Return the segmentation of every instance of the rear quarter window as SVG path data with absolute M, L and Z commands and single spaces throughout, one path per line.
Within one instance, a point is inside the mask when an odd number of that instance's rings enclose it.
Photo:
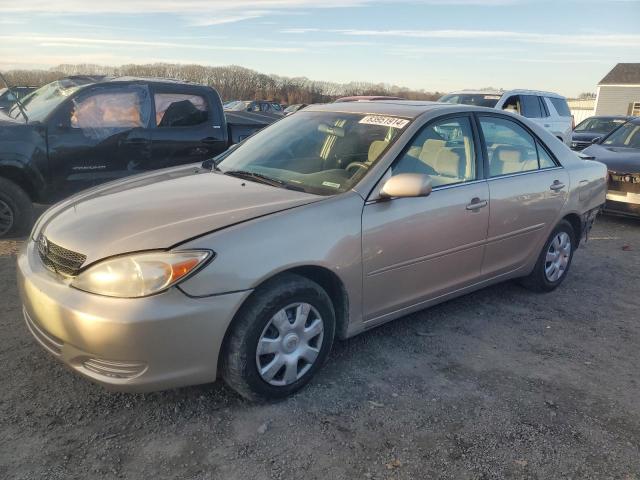
M 565 99 L 561 98 L 551 97 L 546 97 L 553 105 L 559 116 L 566 117 L 570 117 L 571 113 L 567 103 Z

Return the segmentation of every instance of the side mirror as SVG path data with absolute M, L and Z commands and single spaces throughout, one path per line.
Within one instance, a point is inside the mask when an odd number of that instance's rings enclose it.
M 592 139 L 591 143 L 594 144 L 599 144 L 602 138 L 603 137 L 597 137 L 593 139 Z
M 403 173 L 391 177 L 385 182 L 379 194 L 381 198 L 423 197 L 431 194 L 432 190 L 432 181 L 430 176 L 425 174 L 409 173 Z
M 8 92 L 6 96 L 6 99 L 11 102 L 13 102 L 17 101 L 17 96 L 12 92 Z

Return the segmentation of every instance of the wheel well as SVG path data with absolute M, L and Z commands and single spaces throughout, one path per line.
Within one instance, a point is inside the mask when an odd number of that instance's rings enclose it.
M 328 269 L 317 266 L 302 266 L 286 270 L 264 280 L 260 285 L 277 278 L 279 276 L 288 273 L 296 274 L 304 277 L 320 285 L 328 294 L 332 302 L 336 316 L 336 328 L 335 333 L 338 338 L 345 338 L 348 326 L 348 315 L 349 309 L 348 296 L 345 288 L 339 277 Z M 218 357 L 218 370 L 220 370 L 224 356 L 224 350 L 228 336 L 236 319 L 235 317 L 228 327 L 223 339 Z
M 346 290 L 342 282 L 338 276 L 330 270 L 323 267 L 313 266 L 303 266 L 294 268 L 282 273 L 294 273 L 307 278 L 312 281 L 320 285 L 327 293 L 331 299 L 336 316 L 336 334 L 338 338 L 345 338 L 348 326 L 348 314 L 349 310 L 348 297 Z
M 0 176 L 14 183 L 24 190 L 33 202 L 35 196 L 35 190 L 32 185 L 28 180 L 26 175 L 18 168 L 10 166 L 0 166 Z
M 582 222 L 579 216 L 574 213 L 566 215 L 563 219 L 568 221 L 572 226 L 576 237 L 576 241 L 579 243 L 582 236 Z

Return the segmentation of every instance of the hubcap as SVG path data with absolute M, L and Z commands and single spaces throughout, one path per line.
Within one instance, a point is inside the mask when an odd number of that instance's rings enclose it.
M 14 215 L 13 211 L 7 203 L 0 199 L 0 236 L 1 236 L 9 232 L 13 226 L 14 222 Z
M 547 280 L 554 282 L 560 279 L 564 274 L 568 266 L 571 253 L 571 240 L 569 236 L 566 232 L 559 232 L 554 238 L 550 244 L 547 252 L 545 264 L 545 273 Z
M 323 320 L 316 309 L 308 303 L 294 303 L 280 310 L 272 317 L 265 327 L 258 341 L 256 356 L 256 364 L 261 378 L 268 383 L 275 386 L 285 386 L 294 383 L 307 373 L 317 359 L 322 345 L 324 330 Z

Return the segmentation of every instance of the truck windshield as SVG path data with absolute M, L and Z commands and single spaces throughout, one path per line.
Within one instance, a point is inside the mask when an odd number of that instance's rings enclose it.
M 494 108 L 502 96 L 498 94 L 450 94 L 444 96 L 439 99 L 440 102 L 452 103 Z
M 360 181 L 367 171 L 397 139 L 410 123 L 409 119 L 392 116 L 326 112 L 315 112 L 301 111 L 295 115 L 287 117 L 262 130 L 223 156 L 216 167 L 223 173 L 266 183 L 270 180 L 271 185 L 294 189 L 320 195 L 333 195 L 347 191 Z
M 604 145 L 614 147 L 623 147 L 640 149 L 640 124 L 629 122 L 620 127 L 608 136 L 602 143 Z
M 36 90 L 22 99 L 22 104 L 29 121 L 43 121 L 48 115 L 48 114 L 78 89 L 82 85 L 60 81 L 55 81 Z M 19 107 L 15 106 L 9 111 L 9 116 L 13 118 L 17 118 L 21 115 Z

